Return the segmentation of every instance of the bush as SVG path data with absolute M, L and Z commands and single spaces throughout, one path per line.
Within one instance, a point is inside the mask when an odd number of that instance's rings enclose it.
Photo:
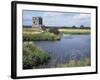
M 43 24 L 42 29 L 44 32 L 46 29 L 46 28 Z
M 80 29 L 84 29 L 84 25 L 80 25 Z
M 50 31 L 48 32 L 53 33 L 57 35 L 60 33 L 57 28 L 52 28 L 48 30 Z
M 40 65 L 45 64 L 49 61 L 50 57 L 51 56 L 47 55 L 49 54 L 43 51 L 39 48 L 33 44 L 31 42 L 31 44 L 27 42 L 26 41 L 23 45 L 23 69 L 29 69 L 36 68 Z
M 77 28 L 74 24 L 72 27 L 72 29 L 75 28 L 73 29 Z

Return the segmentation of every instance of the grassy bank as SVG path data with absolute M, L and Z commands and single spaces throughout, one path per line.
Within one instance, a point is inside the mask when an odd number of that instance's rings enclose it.
M 47 53 L 42 50 L 32 43 L 26 42 L 24 43 L 23 44 L 23 69 L 27 69 L 38 68 L 39 65 L 45 64 L 49 61 L 50 57 Z
M 84 59 L 76 61 L 78 60 L 71 60 L 67 63 L 63 64 L 59 64 L 58 67 L 79 67 L 90 66 L 91 65 L 91 61 L 90 58 L 86 58 Z
M 40 32 L 38 33 L 42 32 L 42 30 L 37 28 L 23 28 L 23 33 L 29 33 Z
M 64 34 L 68 34 L 77 35 L 81 35 L 90 34 L 90 29 L 59 29 L 60 32 Z
M 60 40 L 61 36 L 61 34 L 65 34 L 76 35 L 85 35 L 90 34 L 90 29 L 58 29 L 59 33 L 60 34 L 54 34 L 58 32 L 57 31 L 56 29 L 51 30 L 53 29 L 48 29 L 44 31 L 41 29 L 27 28 L 23 28 L 23 41 L 53 41 Z
M 42 32 L 38 33 L 40 32 L 36 33 L 35 32 L 33 33 L 23 33 L 23 40 L 26 41 L 51 41 L 60 40 L 60 35 L 56 35 L 52 33 L 48 32 L 44 31 L 46 32 Z

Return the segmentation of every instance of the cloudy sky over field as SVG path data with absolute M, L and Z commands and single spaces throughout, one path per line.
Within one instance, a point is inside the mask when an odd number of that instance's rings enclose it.
M 35 11 L 23 10 L 23 16 L 22 14 L 23 18 L 22 21 L 23 19 L 23 25 L 32 25 L 32 17 L 42 17 L 43 19 L 43 24 L 46 26 L 74 26 L 72 25 L 78 26 L 82 25 L 90 27 L 91 21 L 91 14 L 81 13 L 71 13 L 57 12 L 51 12 L 39 11 Z

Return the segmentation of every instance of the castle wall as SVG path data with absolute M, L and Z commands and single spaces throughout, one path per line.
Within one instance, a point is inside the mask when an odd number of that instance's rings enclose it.
M 42 18 L 40 17 L 33 17 L 32 20 L 32 28 L 41 28 L 42 26 Z

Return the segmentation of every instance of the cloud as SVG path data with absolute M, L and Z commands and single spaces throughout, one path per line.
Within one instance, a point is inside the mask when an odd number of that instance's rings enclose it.
M 82 25 L 86 26 L 90 26 L 91 20 L 91 15 L 89 14 L 85 14 L 82 13 L 75 15 L 71 17 L 71 15 L 69 20 L 71 20 L 71 23 L 78 26 Z
M 64 13 L 52 12 L 44 12 L 42 15 L 45 17 L 49 17 L 47 16 L 52 17 L 60 16 L 64 15 Z
M 23 25 L 32 25 L 32 17 L 39 17 L 39 16 L 43 18 L 43 24 L 47 26 L 74 26 L 72 25 L 80 26 L 81 25 L 90 26 L 91 20 L 91 15 L 90 14 L 80 13 L 69 13 L 65 12 L 67 13 L 63 12 L 53 12 L 39 11 L 25 11 L 27 10 L 23 11 Z
M 86 18 L 90 18 L 91 17 L 90 14 L 82 14 L 82 13 L 78 15 L 73 17 L 74 19 L 78 19 L 78 20 Z

